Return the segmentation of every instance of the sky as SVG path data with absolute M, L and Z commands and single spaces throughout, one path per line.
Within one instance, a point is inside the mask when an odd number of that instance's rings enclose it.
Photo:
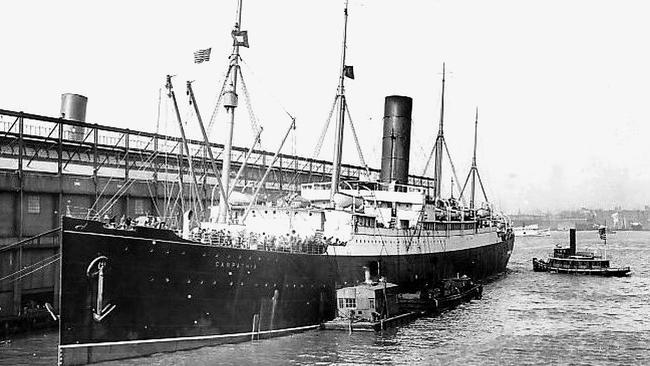
M 379 167 L 384 96 L 405 95 L 414 98 L 410 172 L 421 176 L 438 129 L 442 64 L 446 63 L 445 136 L 459 179 L 464 180 L 471 163 L 475 109 L 479 107 L 478 167 L 490 201 L 507 212 L 542 212 L 585 207 L 609 209 L 618 206 L 635 209 L 650 205 L 650 119 L 647 105 L 650 100 L 650 68 L 648 5 L 642 1 L 426 1 L 350 0 L 346 64 L 354 66 L 355 80 L 346 79 L 346 97 L 365 159 L 371 167 Z M 233 44 L 230 34 L 235 20 L 236 0 L 143 2 L 35 1 L 0 1 L 0 47 L 0 108 L 58 117 L 61 93 L 76 93 L 88 96 L 87 122 L 178 135 L 173 112 L 163 90 L 158 108 L 159 96 L 167 74 L 172 74 L 182 114 L 192 137 L 200 137 L 185 95 L 185 81 L 192 80 L 203 120 L 210 120 L 226 69 Z M 262 148 L 275 152 L 290 122 L 289 114 L 295 117 L 297 126 L 282 151 L 311 157 L 336 94 L 340 64 L 344 1 L 244 0 L 242 28 L 249 31 L 250 48 L 242 50 L 242 70 L 255 116 L 263 127 Z M 253 136 L 247 105 L 240 96 L 234 144 L 248 147 Z M 219 107 L 210 139 L 223 144 L 227 117 Z M 360 163 L 350 130 L 346 130 L 343 162 Z M 332 160 L 334 123 L 333 119 L 318 158 Z M 212 47 L 211 62 L 193 64 L 192 51 Z M 443 169 L 445 191 L 450 191 L 449 163 Z

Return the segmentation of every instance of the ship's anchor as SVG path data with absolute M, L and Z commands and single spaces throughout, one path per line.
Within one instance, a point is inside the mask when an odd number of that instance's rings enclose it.
M 93 317 L 95 321 L 100 322 L 111 312 L 116 308 L 116 305 L 107 304 L 103 307 L 104 270 L 108 262 L 108 258 L 105 256 L 99 256 L 90 263 L 87 269 L 87 275 L 89 278 L 98 277 L 97 290 L 97 296 L 96 307 L 93 311 Z

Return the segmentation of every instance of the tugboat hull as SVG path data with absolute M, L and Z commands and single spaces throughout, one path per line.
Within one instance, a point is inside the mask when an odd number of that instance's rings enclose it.
M 582 268 L 564 268 L 550 265 L 549 263 L 533 257 L 533 270 L 536 272 L 547 272 L 556 273 L 573 274 L 588 275 L 610 277 L 623 277 L 628 276 L 631 272 L 630 267 L 614 268 L 598 268 L 594 269 Z

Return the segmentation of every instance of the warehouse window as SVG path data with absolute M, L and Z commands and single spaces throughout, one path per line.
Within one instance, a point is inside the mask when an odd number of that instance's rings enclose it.
M 144 200 L 140 199 L 135 199 L 134 204 L 134 210 L 135 215 L 143 215 L 144 213 Z
M 28 195 L 27 198 L 27 213 L 34 214 L 39 214 L 40 212 L 40 197 L 37 195 Z

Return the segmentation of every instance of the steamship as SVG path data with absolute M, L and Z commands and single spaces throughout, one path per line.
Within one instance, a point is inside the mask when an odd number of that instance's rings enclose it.
M 343 57 L 337 95 L 338 107 L 335 154 L 331 181 L 302 184 L 299 198 L 281 205 L 256 204 L 255 196 L 248 205 L 229 204 L 228 189 L 221 189 L 219 207 L 212 207 L 212 218 L 193 227 L 193 212 L 185 212 L 182 228 L 174 230 L 159 223 L 116 224 L 95 220 L 63 217 L 61 233 L 60 330 L 59 364 L 75 365 L 275 336 L 317 328 L 321 322 L 334 319 L 336 311 L 336 289 L 364 281 L 365 266 L 373 278 L 397 284 L 405 290 L 426 288 L 445 278 L 463 275 L 479 280 L 504 272 L 514 245 L 514 235 L 505 216 L 498 214 L 488 203 L 475 208 L 474 199 L 475 182 L 478 175 L 474 161 L 470 171 L 471 193 L 469 207 L 464 207 L 459 199 L 441 197 L 442 156 L 444 145 L 442 109 L 435 153 L 435 187 L 427 187 L 408 184 L 412 99 L 404 96 L 387 96 L 384 107 L 381 176 L 379 180 L 340 181 L 340 171 L 345 104 L 344 85 L 346 65 Z M 232 118 L 237 105 L 235 76 L 224 94 L 224 106 Z M 226 141 L 220 187 L 229 188 L 229 155 L 232 141 Z M 239 45 L 235 42 L 230 67 L 238 71 Z M 241 31 L 241 1 L 233 34 Z M 168 78 L 169 96 L 175 98 Z

